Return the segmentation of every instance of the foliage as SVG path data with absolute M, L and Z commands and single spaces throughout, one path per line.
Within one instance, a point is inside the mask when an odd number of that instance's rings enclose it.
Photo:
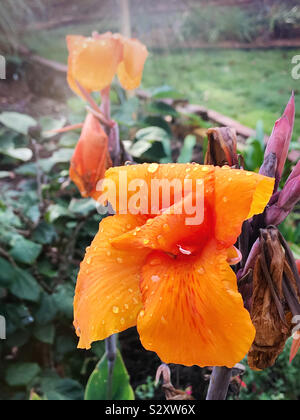
M 247 369 L 246 373 L 243 378 L 243 380 L 246 384 L 248 388 L 242 388 L 240 394 L 239 399 L 244 400 L 299 400 L 300 396 L 300 379 L 299 375 L 300 363 L 300 357 L 298 354 L 291 365 L 289 362 L 289 356 L 292 339 L 289 339 L 283 352 L 279 357 L 275 365 L 272 367 L 260 372 L 255 372 Z
M 0 393 L 2 399 L 63 400 L 97 400 L 107 398 L 107 374 L 108 366 L 103 342 L 96 343 L 88 353 L 77 350 L 75 333 L 72 327 L 74 290 L 79 264 L 98 227 L 101 216 L 97 212 L 93 201 L 80 198 L 76 188 L 68 182 L 69 161 L 79 136 L 78 131 L 52 137 L 46 130 L 62 127 L 66 122 L 65 117 L 58 120 L 46 116 L 38 121 L 28 116 L 14 113 L 1 113 L 0 118 L 0 169 L 0 294 L 1 314 L 7 318 L 7 341 L 0 341 L 0 356 L 3 361 L 0 377 Z M 194 133 L 200 128 L 205 129 L 210 125 L 199 118 L 179 112 L 164 99 L 168 97 L 178 98 L 182 95 L 167 85 L 148 90 L 146 99 L 131 98 L 127 100 L 116 87 L 112 93 L 112 116 L 119 122 L 125 145 L 138 162 L 150 161 L 165 162 L 192 162 L 196 147 L 206 148 L 202 138 L 199 147 L 199 136 Z M 127 371 L 119 351 L 116 362 L 113 393 L 115 399 L 134 398 Z M 261 121 L 257 126 L 257 138 L 249 140 L 244 151 L 248 168 L 255 170 L 262 161 L 264 132 Z M 282 227 L 288 240 L 295 243 L 295 254 L 299 243 L 298 214 L 294 213 Z M 76 123 L 83 121 L 83 108 L 80 98 L 69 101 L 70 111 L 67 122 Z M 153 380 L 149 377 L 146 382 L 136 388 L 135 393 L 139 399 L 152 399 L 155 389 Z M 285 397 L 289 391 L 289 377 L 282 392 Z M 275 391 L 274 398 L 282 398 Z
M 212 43 L 226 40 L 249 41 L 253 40 L 256 34 L 252 16 L 239 7 L 228 7 L 202 6 L 191 10 L 183 26 L 183 36 L 188 39 L 197 39 Z
M 0 183 L 1 196 L 0 207 L 0 289 L 1 315 L 5 315 L 7 322 L 7 341 L 0 341 L 0 354 L 3 361 L 0 376 L 1 397 L 24 399 L 32 388 L 46 399 L 83 399 L 83 384 L 100 356 L 96 346 L 92 351 L 83 354 L 76 350 L 76 340 L 72 326 L 74 289 L 79 262 L 82 258 L 85 247 L 89 245 L 101 219 L 91 201 L 80 199 L 77 190 L 67 182 L 69 161 L 74 149 L 62 148 L 56 139 L 46 139 L 42 137 L 29 135 L 30 127 L 38 122 L 23 115 L 5 113 L 0 116 L 3 126 L 0 137 L 1 150 L 0 163 L 5 170 Z

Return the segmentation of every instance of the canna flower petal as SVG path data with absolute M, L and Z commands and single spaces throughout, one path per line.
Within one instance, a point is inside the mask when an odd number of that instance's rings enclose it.
M 233 245 L 241 232 L 242 223 L 247 219 L 255 215 L 263 212 L 273 192 L 275 180 L 255 173 L 241 170 L 233 170 L 225 166 L 221 168 L 216 168 L 215 181 L 215 200 L 216 226 L 215 237 L 227 246 Z
M 123 60 L 120 64 L 118 68 L 118 75 L 120 82 L 124 89 L 129 90 L 136 89 L 140 85 L 144 68 L 145 62 L 148 56 L 148 52 L 146 46 L 136 39 L 131 39 L 123 38 L 123 43 L 124 51 Z
M 68 82 L 72 90 L 81 96 L 81 92 L 77 86 L 76 81 L 81 85 L 89 92 L 100 91 L 111 84 L 118 67 L 123 57 L 123 46 L 120 37 L 108 33 L 95 37 L 87 37 L 72 35 L 67 36 L 67 44 L 69 52 L 68 67 Z
M 244 308 L 242 298 L 237 289 L 237 279 L 229 265 L 237 262 L 240 257 L 233 247 L 245 219 L 264 209 L 273 191 L 274 181 L 261 175 L 206 165 L 188 164 L 142 164 L 108 169 L 105 179 L 117 197 L 114 207 L 118 214 L 101 223 L 101 231 L 97 236 L 100 248 L 103 237 L 107 238 L 101 251 L 102 258 L 94 262 L 88 259 L 93 251 L 89 251 L 81 268 L 76 296 L 80 296 L 81 309 L 75 304 L 76 326 L 81 337 L 80 347 L 90 346 L 91 341 L 102 339 L 133 324 L 122 317 L 124 328 L 120 328 L 120 321 L 116 316 L 123 301 L 125 306 L 131 297 L 127 290 L 129 280 L 136 288 L 129 286 L 140 300 L 134 310 L 142 342 L 145 347 L 154 351 L 166 362 L 185 364 L 232 366 L 245 356 L 251 345 L 255 335 L 249 314 Z M 142 180 L 146 188 L 138 195 L 141 202 L 145 196 L 151 203 L 153 181 L 169 181 L 179 180 L 183 185 L 188 181 L 184 197 L 178 197 L 176 189 L 172 190 L 167 205 L 162 194 L 157 201 L 155 212 L 150 214 L 153 209 L 147 202 L 144 214 L 139 210 L 130 216 L 133 222 L 124 224 L 116 231 L 112 231 L 114 221 L 118 225 L 129 217 L 126 213 L 131 209 L 130 204 Z M 175 210 L 188 200 L 193 201 L 203 195 L 204 217 L 195 225 L 185 226 L 186 210 L 178 214 Z M 119 253 L 124 253 L 124 271 L 127 266 L 131 273 L 120 272 L 116 263 Z M 104 305 L 104 311 L 100 304 L 111 289 L 115 290 L 112 301 Z M 113 259 L 103 257 L 107 248 Z M 89 326 L 93 326 L 97 333 L 93 333 Z M 117 310 L 113 315 L 112 304 Z M 101 328 L 101 323 L 110 327 Z M 197 185 L 203 186 L 197 191 Z M 106 200 L 111 201 L 107 193 Z M 131 182 L 136 183 L 130 187 Z
M 236 278 L 226 261 L 227 256 L 225 250 L 217 250 L 217 243 L 212 240 L 199 257 L 183 257 L 175 259 L 162 252 L 153 252 L 148 258 L 147 263 L 143 266 L 141 287 L 144 310 L 140 312 L 137 326 L 143 346 L 147 349 L 156 352 L 163 362 L 188 365 L 211 366 L 225 366 L 232 367 L 245 356 L 255 337 L 255 330 L 250 319 L 248 311 L 244 308 L 242 298 L 237 289 Z
M 111 165 L 111 162 L 108 151 L 108 138 L 97 118 L 90 114 L 88 114 L 85 121 L 80 138 L 77 145 L 73 156 L 71 160 L 70 173 L 70 177 L 77 186 L 83 197 L 92 197 L 97 199 L 98 195 L 96 188 L 98 181 L 104 177 L 106 169 Z
M 145 223 L 145 218 L 141 216 L 119 215 L 104 219 L 100 224 L 100 230 L 87 252 L 81 266 L 76 288 L 74 304 L 74 324 L 77 334 L 80 338 L 79 347 L 89 349 L 92 342 L 101 340 L 113 334 L 124 330 L 136 325 L 137 316 L 142 308 L 141 294 L 139 285 L 142 266 L 149 252 L 147 249 L 139 250 L 134 253 L 124 250 L 117 250 L 111 246 L 110 239 L 120 235 L 125 231 Z

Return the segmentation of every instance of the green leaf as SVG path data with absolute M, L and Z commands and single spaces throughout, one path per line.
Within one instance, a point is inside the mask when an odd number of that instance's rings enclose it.
M 108 400 L 108 362 L 107 357 L 105 354 L 88 380 L 85 395 L 85 400 Z M 134 393 L 130 385 L 128 374 L 121 355 L 118 350 L 113 372 L 111 400 L 134 400 Z
M 55 163 L 55 164 L 60 163 L 69 163 L 75 151 L 69 148 L 62 148 L 54 153 L 51 158 L 51 161 Z
M 69 210 L 61 205 L 57 204 L 53 204 L 55 205 L 50 205 L 47 210 L 47 212 L 45 216 L 46 220 L 50 223 L 52 223 L 54 222 L 61 217 L 65 217 L 69 216 L 70 217 L 72 215 Z
M 76 145 L 79 139 L 80 135 L 78 132 L 74 131 L 75 132 L 68 132 L 61 136 L 59 143 L 60 147 L 67 148 L 75 148 Z
M 189 135 L 185 138 L 184 143 L 184 144 L 181 150 L 179 157 L 177 161 L 179 163 L 187 163 L 191 162 L 193 153 L 193 150 L 196 144 L 196 137 L 193 135 Z
M 73 286 L 70 284 L 62 284 L 57 287 L 57 288 L 55 292 L 52 296 L 53 296 L 53 301 L 56 306 L 57 310 L 58 311 L 63 314 L 70 319 L 72 318 L 73 314 L 73 308 L 74 290 Z
M 47 223 L 43 221 L 38 226 L 33 233 L 32 238 L 34 241 L 44 245 L 46 244 L 50 244 L 57 238 L 57 234 L 53 226 L 53 225 Z
M 92 199 L 72 199 L 69 206 L 69 211 L 71 212 L 79 215 L 86 216 L 94 210 L 96 209 L 96 202 Z
M 148 91 L 153 99 L 161 99 L 165 98 L 172 99 L 182 99 L 182 94 L 177 91 L 171 87 L 167 85 L 164 85 L 160 87 L 151 88 L 153 89 L 148 89 Z
M 12 283 L 9 288 L 12 293 L 19 298 L 22 299 L 34 302 L 38 302 L 41 294 L 41 289 L 39 285 L 33 276 L 28 272 L 24 270 L 18 269 L 20 268 L 15 268 L 14 278 Z
M 139 107 L 139 102 L 138 98 L 134 97 L 127 100 L 119 106 L 115 112 L 113 110 L 113 119 L 119 123 L 119 124 L 124 125 L 130 127 L 136 125 L 136 115 L 138 111 Z
M 64 379 L 57 377 L 53 377 L 43 381 L 42 386 L 43 391 L 47 400 L 53 401 L 62 400 L 60 401 L 71 400 L 83 400 L 84 395 L 84 391 L 82 385 L 76 381 L 68 378 Z
M 53 324 L 48 324 L 50 325 L 46 325 L 40 326 L 42 325 L 36 325 L 33 333 L 35 337 L 36 338 L 40 341 L 47 344 L 52 344 L 54 343 L 55 333 L 55 328 Z
M 48 131 L 61 129 L 66 123 L 66 119 L 67 118 L 63 117 L 59 119 L 55 119 L 49 116 L 45 116 L 41 118 L 40 118 L 39 122 L 42 128 L 42 136 L 45 138 L 49 138 L 53 137 L 58 134 L 54 133 L 48 133 Z
M 37 121 L 31 117 L 27 115 L 19 113 L 13 112 L 3 112 L 0 116 L 0 122 L 8 128 L 22 134 L 27 135 L 30 127 L 33 127 L 37 125 Z
M 1 153 L 12 158 L 26 162 L 32 159 L 33 154 L 31 150 L 32 149 L 24 148 L 12 148 L 10 149 L 0 149 L 0 153 Z
M 30 265 L 34 263 L 40 254 L 42 250 L 42 246 L 41 245 L 31 241 L 24 238 L 22 238 L 14 243 L 12 248 L 10 252 L 10 255 L 17 261 L 25 264 L 29 264 Z
M 33 363 L 16 363 L 8 367 L 6 371 L 5 376 L 6 383 L 10 386 L 27 386 L 40 372 L 40 368 L 37 364 Z
M 12 283 L 15 273 L 15 268 L 6 260 L 0 257 L 0 286 L 3 287 L 7 287 Z
M 34 315 L 36 320 L 38 324 L 43 325 L 45 325 L 51 323 L 55 318 L 57 314 L 57 307 L 55 303 L 52 295 L 49 295 L 45 293 L 42 293 L 42 295 L 40 305 Z

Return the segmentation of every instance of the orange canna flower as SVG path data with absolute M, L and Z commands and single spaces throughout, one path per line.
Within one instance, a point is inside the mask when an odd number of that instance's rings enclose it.
M 137 325 L 142 344 L 146 349 L 156 352 L 164 363 L 206 366 L 233 366 L 245 356 L 255 338 L 255 330 L 237 287 L 236 277 L 228 262 L 240 258 L 233 246 L 240 232 L 243 221 L 263 211 L 271 196 L 274 186 L 274 179 L 250 172 L 197 164 L 142 164 L 108 169 L 105 179 L 115 183 L 117 198 L 115 207 L 116 215 L 104 219 L 100 224 L 99 232 L 87 251 L 79 273 L 74 303 L 75 327 L 80 340 L 79 348 L 90 348 L 91 343 Z M 128 185 L 135 180 L 143 180 L 149 188 L 147 196 L 151 197 L 153 180 L 192 180 L 188 196 L 178 200 L 177 194 L 170 193 L 170 204 L 167 210 L 161 199 L 156 214 L 140 214 L 127 214 L 119 204 L 125 198 L 129 209 L 137 193 L 121 185 L 126 175 Z M 175 211 L 191 196 L 194 204 L 198 185 L 202 185 L 201 195 L 203 199 L 203 220 L 194 225 L 186 225 L 187 210 Z M 143 193 L 137 201 L 142 201 Z
M 141 42 L 136 39 L 129 39 L 118 34 L 113 34 L 109 32 L 101 35 L 95 34 L 91 37 L 87 37 L 72 35 L 67 36 L 67 44 L 69 52 L 68 67 L 68 82 L 72 90 L 81 96 L 81 92 L 76 83 L 77 81 L 87 92 L 100 91 L 109 86 L 110 86 L 115 75 L 117 73 L 121 84 L 125 89 L 130 90 L 137 88 L 140 84 L 142 76 L 144 65 L 148 55 L 147 49 Z
M 97 118 L 91 114 L 88 114 L 85 121 L 80 138 L 77 145 L 71 161 L 70 172 L 70 177 L 77 186 L 80 192 L 83 197 L 92 197 L 97 199 L 98 195 L 96 188 L 98 181 L 104 177 L 106 169 L 112 165 L 108 150 L 108 138 Z

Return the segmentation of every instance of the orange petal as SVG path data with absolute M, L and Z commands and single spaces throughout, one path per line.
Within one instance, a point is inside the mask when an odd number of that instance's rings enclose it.
M 216 223 L 216 230 L 215 235 L 218 240 L 222 241 L 225 246 L 233 245 L 241 232 L 242 222 L 256 214 L 262 213 L 270 199 L 273 192 L 275 180 L 255 173 L 241 170 L 235 170 L 225 167 L 220 168 L 216 167 L 215 178 L 215 201 Z
M 255 337 L 255 330 L 252 324 L 249 313 L 244 308 L 242 298 L 237 289 L 236 278 L 226 261 L 227 255 L 226 250 L 216 250 L 216 243 L 212 241 L 199 257 L 181 257 L 173 258 L 161 252 L 153 252 L 148 258 L 147 263 L 143 266 L 141 287 L 144 310 L 140 312 L 138 319 L 138 329 L 143 346 L 147 349 L 156 352 L 163 362 L 187 365 L 212 366 L 225 366 L 232 367 L 246 355 Z
M 127 39 L 123 38 L 124 46 L 124 57 L 118 68 L 118 75 L 121 85 L 127 90 L 131 90 L 135 89 L 140 85 L 144 68 L 145 62 L 148 56 L 148 52 L 146 46 L 142 44 L 142 43 L 135 39 Z
M 121 61 L 123 56 L 123 45 L 119 38 L 112 35 L 105 34 L 94 38 L 87 38 L 80 36 L 73 36 L 71 35 L 67 37 L 67 43 L 69 51 L 68 72 L 68 81 L 71 88 L 78 94 L 80 94 L 78 87 L 76 85 L 75 80 L 81 84 L 88 92 L 99 91 L 110 85 Z
M 105 218 L 100 224 L 100 229 L 86 254 L 81 266 L 76 289 L 74 305 L 74 325 L 80 338 L 79 347 L 89 349 L 92 342 L 104 339 L 111 335 L 136 325 L 137 316 L 142 307 L 141 296 L 139 285 L 141 269 L 148 254 L 149 250 L 138 250 L 134 253 L 124 250 L 117 250 L 111 246 L 110 239 L 120 235 L 124 232 L 144 223 L 146 219 L 142 216 L 134 217 L 127 214 Z
M 112 245 L 118 249 L 141 248 L 146 247 L 171 253 L 175 255 L 190 255 L 200 251 L 213 235 L 213 210 L 210 205 L 213 198 L 213 188 L 211 193 L 210 200 L 205 197 L 206 201 L 202 202 L 203 194 L 202 190 L 194 201 L 192 192 L 184 199 L 176 203 L 157 217 L 147 219 L 146 224 L 120 236 L 112 241 Z M 187 213 L 191 205 L 196 210 L 192 215 Z M 194 224 L 187 224 L 193 222 Z
M 108 138 L 97 118 L 90 114 L 88 114 L 86 118 L 82 132 L 71 161 L 70 172 L 70 177 L 77 186 L 83 197 L 91 197 L 98 198 L 98 194 L 96 188 L 98 181 L 104 178 L 107 167 L 111 165 L 110 158 L 108 152 Z
M 213 187 L 215 168 L 214 166 L 204 166 L 196 164 L 163 164 L 151 163 L 153 164 L 131 165 L 114 168 L 110 168 L 105 175 L 107 182 L 112 183 L 116 188 L 116 197 L 113 190 L 113 197 L 109 202 L 116 201 L 114 208 L 117 213 L 122 212 L 126 213 L 129 212 L 130 204 L 134 204 L 134 199 L 137 193 L 141 193 L 142 201 L 145 197 L 146 204 L 140 206 L 141 210 L 136 213 L 160 214 L 162 210 L 171 206 L 176 202 L 183 197 L 183 191 L 187 194 L 192 191 L 196 192 L 196 183 L 204 181 L 205 193 L 208 194 L 213 192 Z M 158 205 L 151 199 L 152 193 L 155 195 L 155 190 L 159 189 L 159 194 Z M 169 186 L 170 196 L 164 192 L 164 188 L 168 189 Z

